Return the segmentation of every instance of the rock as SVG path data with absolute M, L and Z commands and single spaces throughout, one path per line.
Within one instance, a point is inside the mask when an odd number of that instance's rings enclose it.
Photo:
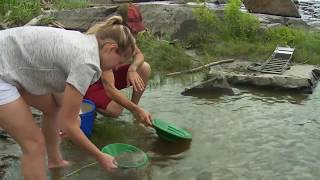
M 195 17 L 192 12 L 193 8 L 198 8 L 199 4 L 193 2 L 193 5 L 181 4 L 173 4 L 161 2 L 154 2 L 150 3 L 138 3 L 138 5 L 142 14 L 144 23 L 149 30 L 158 35 L 168 36 L 174 39 L 184 40 L 193 32 L 197 29 L 197 22 Z M 48 13 L 50 14 L 67 29 L 72 29 L 81 31 L 85 31 L 95 23 L 105 20 L 109 16 L 115 13 L 117 6 L 101 6 L 90 8 L 50 12 Z M 278 23 L 287 26 L 308 26 L 301 18 L 285 17 L 273 15 L 259 14 L 252 14 L 257 17 L 264 27 L 267 28 L 267 24 L 272 24 L 272 26 Z M 223 17 L 224 12 L 223 7 L 212 7 L 211 10 L 219 17 Z
M 20 171 L 20 161 L 19 157 L 21 156 L 21 151 L 18 145 L 17 145 L 10 137 L 5 139 L 1 138 L 0 139 L 0 179 L 20 179 L 21 176 Z
M 276 15 L 292 17 L 301 17 L 295 5 L 292 1 L 293 0 L 243 0 L 243 2 L 245 6 L 250 12 L 266 14 Z
M 182 39 L 186 39 L 189 34 L 197 27 L 197 23 L 195 18 L 192 12 L 192 7 L 183 5 L 151 4 L 146 4 L 140 5 L 139 3 L 139 7 L 141 11 L 145 25 L 153 32 L 160 35 L 168 35 L 174 38 Z
M 197 94 L 213 93 L 218 94 L 230 95 L 234 95 L 234 93 L 231 86 L 230 85 L 224 75 L 223 72 L 218 72 L 220 73 L 211 74 L 210 79 L 185 89 L 181 94 L 184 95 L 188 95 L 197 96 Z
M 320 29 L 320 21 L 314 21 L 307 24 L 317 29 Z
M 267 24 L 267 28 L 274 28 L 284 26 L 282 24 L 278 23 L 273 23 L 271 24 Z
M 320 73 L 316 74 L 314 70 L 317 67 L 310 65 L 292 65 L 290 69 L 286 71 L 281 75 L 274 74 L 270 74 L 255 72 L 254 73 L 247 71 L 243 70 L 243 63 L 236 62 L 238 63 L 231 63 L 231 66 L 221 69 L 211 68 L 208 77 L 216 77 L 216 74 L 223 73 L 227 81 L 232 85 L 242 84 L 247 85 L 260 86 L 271 87 L 275 87 L 279 89 L 289 89 L 298 90 L 302 92 L 306 92 L 311 93 L 318 81 L 320 76 Z M 207 85 L 201 85 L 205 87 Z M 249 66 L 249 62 L 247 66 Z
M 259 14 L 254 14 L 259 20 L 260 21 L 262 25 L 268 26 L 271 24 L 280 24 L 285 26 L 300 27 L 309 28 L 309 25 L 304 21 L 300 18 L 290 17 L 285 17 L 273 15 Z
M 85 31 L 94 24 L 101 21 L 105 20 L 108 16 L 115 12 L 116 12 L 117 6 L 105 6 L 101 7 L 97 7 L 80 9 L 71 10 L 67 10 L 52 12 L 51 15 L 55 17 L 56 20 L 62 24 L 63 24 L 66 29 L 70 29 L 82 31 Z

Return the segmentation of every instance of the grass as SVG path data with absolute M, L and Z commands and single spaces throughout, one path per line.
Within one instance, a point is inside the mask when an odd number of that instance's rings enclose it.
M 283 45 L 288 45 L 292 47 L 296 48 L 295 55 L 294 53 L 294 58 L 296 62 L 306 62 L 309 64 L 319 64 L 320 62 L 320 33 L 318 32 L 311 32 L 301 29 L 291 29 L 287 27 L 279 27 L 277 28 L 271 29 L 266 32 L 265 36 L 265 40 L 269 43 L 273 43 Z
M 58 9 L 59 10 L 70 9 L 87 8 L 89 4 L 88 0 L 55 0 L 54 5 L 54 7 Z
M 247 59 L 255 61 L 265 61 L 271 54 L 277 45 L 288 46 L 296 48 L 294 55 L 294 61 L 302 63 L 306 62 L 309 64 L 320 64 L 320 33 L 314 32 L 309 32 L 308 30 L 291 28 L 286 26 L 262 30 L 258 19 L 254 16 L 247 13 L 241 12 L 239 8 L 241 4 L 240 0 L 230 0 L 225 9 L 225 14 L 223 18 L 218 18 L 216 14 L 204 6 L 200 8 L 194 8 L 194 14 L 197 19 L 199 26 L 198 31 L 194 32 L 189 38 L 189 41 L 198 51 L 201 55 L 217 58 L 227 57 Z
M 20 26 L 25 24 L 33 18 L 37 16 L 41 13 L 41 7 L 40 0 L 0 0 L 0 22 L 15 26 Z M 63 10 L 68 9 L 87 8 L 89 3 L 88 0 L 55 0 L 53 5 L 53 9 Z
M 5 19 L 8 24 L 22 25 L 26 23 L 34 17 L 40 14 L 40 1 L 38 0 L 1 0 L 0 3 L 0 13 L 2 17 L 2 22 Z
M 145 60 L 149 63 L 154 71 L 170 72 L 188 69 L 192 66 L 192 58 L 185 53 L 185 49 L 183 49 L 179 43 L 171 44 L 170 45 L 169 41 L 160 40 L 155 36 L 151 33 L 140 34 L 137 38 L 137 42 L 138 46 L 141 50 L 145 56 Z

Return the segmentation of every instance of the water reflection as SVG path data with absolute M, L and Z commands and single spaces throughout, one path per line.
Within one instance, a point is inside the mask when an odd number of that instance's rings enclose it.
M 303 104 L 306 99 L 307 101 L 308 95 L 306 94 L 302 94 L 304 93 L 299 90 L 288 90 L 263 87 L 250 87 L 238 86 L 239 90 L 238 96 L 239 95 L 248 94 L 251 94 L 248 96 L 252 96 L 252 100 L 258 101 L 262 101 L 262 102 L 271 104 L 276 103 L 287 103 L 298 104 L 302 105 Z
M 64 168 L 54 168 L 49 170 L 49 174 L 52 180 L 58 180 L 62 179 L 66 171 Z
M 169 142 L 158 138 L 152 143 L 152 147 L 151 151 L 152 151 L 155 153 L 162 155 L 174 155 L 182 153 L 186 151 L 190 148 L 191 141 L 189 140 L 182 140 L 175 142 Z
M 114 173 L 106 173 L 98 166 L 94 166 L 84 169 L 80 172 L 68 178 L 76 180 L 89 179 L 148 179 L 157 180 L 172 179 L 176 180 L 213 179 L 225 179 L 229 180 L 248 179 L 316 179 L 320 178 L 320 172 L 316 170 L 320 165 L 319 143 L 315 143 L 320 137 L 319 133 L 320 128 L 318 108 L 320 104 L 320 92 L 317 88 L 313 95 L 304 95 L 295 92 L 261 89 L 255 89 L 240 87 L 234 87 L 235 95 L 231 96 L 225 95 L 208 94 L 197 96 L 184 96 L 180 93 L 197 79 L 201 79 L 201 75 L 191 76 L 186 75 L 182 77 L 168 78 L 156 77 L 151 87 L 147 89 L 141 101 L 141 105 L 147 110 L 151 112 L 154 118 L 166 119 L 181 127 L 191 131 L 193 138 L 191 142 L 185 143 L 172 143 L 160 140 L 154 130 L 147 128 L 135 122 L 130 112 L 126 111 L 118 118 L 101 118 L 96 120 L 91 140 L 100 148 L 110 143 L 120 142 L 135 145 L 147 153 L 150 161 L 146 168 L 130 171 L 120 170 Z M 74 163 L 70 169 L 66 169 L 62 174 L 67 174 L 95 161 L 71 143 L 63 142 L 63 148 L 65 156 Z
M 308 99 L 308 95 L 304 94 L 297 90 L 278 90 L 271 88 L 243 87 L 245 86 L 236 86 L 232 88 L 233 94 L 231 95 L 230 93 L 222 91 L 218 91 L 210 89 L 197 89 L 183 94 L 183 95 L 195 97 L 202 99 L 206 99 L 212 101 L 218 101 L 226 98 L 226 96 L 232 96 L 227 98 L 231 100 L 229 101 L 240 100 L 238 99 L 248 98 L 248 100 L 256 101 L 260 101 L 267 104 L 282 103 L 288 103 L 304 105 L 304 101 Z

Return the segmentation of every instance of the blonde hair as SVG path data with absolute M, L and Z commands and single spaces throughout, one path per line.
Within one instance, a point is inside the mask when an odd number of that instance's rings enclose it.
M 99 48 L 101 49 L 104 43 L 103 42 L 104 40 L 111 39 L 115 41 L 118 44 L 119 50 L 121 53 L 126 51 L 130 47 L 132 51 L 133 52 L 136 46 L 136 42 L 134 37 L 126 26 L 122 25 L 123 20 L 122 17 L 118 16 L 113 16 L 109 18 L 106 21 L 98 23 L 91 27 L 86 33 L 87 34 L 94 34 L 101 43 L 99 43 Z

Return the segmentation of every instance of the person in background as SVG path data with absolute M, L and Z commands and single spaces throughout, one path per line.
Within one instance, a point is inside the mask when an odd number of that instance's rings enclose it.
M 144 57 L 140 49 L 136 46 L 133 56 L 132 62 L 121 64 L 113 69 L 112 73 L 114 78 L 111 78 L 110 82 L 113 82 L 112 87 L 104 87 L 102 81 L 99 81 L 94 84 L 90 86 L 84 98 L 88 99 L 94 102 L 99 112 L 106 116 L 113 117 L 118 117 L 122 112 L 124 108 L 118 100 L 114 92 L 119 92 L 119 90 L 132 86 L 133 87 L 133 91 L 131 99 L 131 102 L 137 105 L 146 87 L 151 73 L 151 69 L 149 64 L 144 61 Z M 124 19 L 123 24 L 127 26 L 131 31 L 131 32 L 135 37 L 138 33 L 146 31 L 144 24 L 143 26 L 142 17 L 138 7 L 131 3 L 128 4 L 120 5 L 117 12 Z M 86 33 L 91 34 L 90 30 Z
M 96 159 L 104 169 L 109 171 L 117 167 L 113 162 L 115 158 L 101 152 L 84 134 L 78 126 L 78 118 L 81 104 L 84 96 L 89 86 L 100 79 L 104 86 L 122 106 L 130 110 L 139 121 L 151 125 L 151 115 L 147 112 L 124 98 L 122 94 L 114 90 L 112 69 L 132 57 L 136 49 L 135 40 L 128 28 L 122 25 L 122 17 L 115 16 L 95 25 L 89 31 L 91 35 L 86 35 L 79 32 L 48 27 L 33 26 L 12 28 L 0 32 L 0 126 L 20 145 L 22 152 L 21 160 L 23 177 L 27 180 L 42 180 L 46 179 L 45 153 L 48 155 L 48 168 L 69 166 L 69 162 L 64 160 L 60 151 L 59 142 L 59 133 L 60 129 L 75 143 Z M 43 112 L 43 119 L 41 131 L 34 121 L 29 106 L 33 106 Z

